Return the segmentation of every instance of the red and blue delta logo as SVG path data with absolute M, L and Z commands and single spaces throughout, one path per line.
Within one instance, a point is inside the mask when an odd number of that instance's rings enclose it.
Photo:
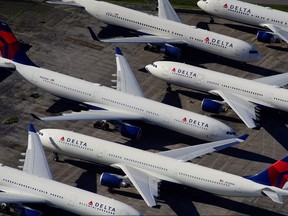
M 59 142 L 65 143 L 67 144 L 74 145 L 78 146 L 87 147 L 87 143 L 84 141 L 78 140 L 73 138 L 67 137 L 66 139 L 63 135 L 59 140 Z
M 94 207 L 98 210 L 100 210 L 104 212 L 106 212 L 110 214 L 115 214 L 116 210 L 115 208 L 105 204 L 98 202 L 93 202 L 92 200 L 88 202 L 88 206 L 90 207 Z
M 228 8 L 228 4 L 226 2 L 223 6 L 225 9 Z

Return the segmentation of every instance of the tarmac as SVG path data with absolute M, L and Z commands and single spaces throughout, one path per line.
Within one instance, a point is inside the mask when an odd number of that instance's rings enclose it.
M 147 98 L 166 103 L 216 118 L 233 127 L 240 134 L 250 133 L 247 141 L 235 147 L 198 158 L 191 162 L 241 176 L 253 175 L 259 173 L 271 164 L 287 155 L 288 141 L 286 137 L 288 133 L 287 125 L 288 121 L 287 114 L 282 112 L 272 111 L 265 114 L 265 122 L 260 130 L 249 130 L 232 110 L 215 116 L 204 112 L 200 109 L 201 99 L 212 97 L 207 94 L 172 85 L 172 92 L 166 92 L 166 83 L 145 72 L 144 68 L 147 64 L 164 59 L 163 54 L 149 52 L 143 50 L 144 44 L 106 44 L 93 41 L 86 27 L 91 26 L 95 32 L 99 32 L 101 37 L 123 33 L 107 27 L 79 8 L 48 5 L 42 2 L 22 1 L 1 1 L 0 14 L 0 20 L 8 23 L 18 39 L 22 40 L 32 46 L 27 54 L 38 66 L 108 86 L 112 86 L 111 79 L 116 70 L 114 50 L 115 46 L 119 46 L 130 64 Z M 41 90 L 17 76 L 1 69 L 0 74 L 0 102 L 3 106 L 0 110 L 0 163 L 13 167 L 21 165 L 19 161 L 21 152 L 25 152 L 27 144 L 27 126 L 31 121 L 36 129 L 53 128 L 72 130 L 77 132 L 145 150 L 155 152 L 204 143 L 203 141 L 155 126 L 142 124 L 143 132 L 142 139 L 137 143 L 123 137 L 117 132 L 104 131 L 93 128 L 94 122 L 88 121 L 44 123 L 32 119 L 30 112 L 40 116 L 55 115 L 80 108 L 75 103 L 69 102 Z M 257 198 L 253 197 L 222 197 L 179 185 L 163 183 L 160 188 L 160 196 L 157 200 L 158 204 L 157 208 L 149 208 L 134 187 L 110 190 L 99 184 L 99 177 L 102 172 L 120 172 L 112 168 L 61 155 L 60 162 L 54 162 L 52 152 L 46 152 L 54 180 L 122 201 L 141 211 L 145 215 L 288 215 L 288 198 L 284 198 L 284 204 L 278 204 L 266 197 Z M 179 61 L 248 79 L 252 79 L 286 72 L 288 67 L 287 58 L 287 44 L 265 44 L 258 42 L 255 37 L 258 29 L 253 27 L 221 19 L 215 17 L 215 24 L 209 24 L 209 15 L 181 13 L 179 15 L 183 23 L 209 29 L 209 30 L 241 39 L 254 44 L 263 57 L 260 61 L 251 63 L 243 63 L 227 59 L 197 50 L 188 48 L 184 50 L 183 56 Z M 32 206 L 43 210 L 44 215 L 70 215 L 72 214 L 41 205 Z M 12 117 L 17 117 L 19 122 L 5 125 L 4 121 Z M 156 14 L 155 8 L 151 6 L 151 9 L 145 7 L 145 12 Z

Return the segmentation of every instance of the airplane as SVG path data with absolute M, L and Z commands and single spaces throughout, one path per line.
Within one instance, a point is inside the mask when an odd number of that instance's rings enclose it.
M 212 118 L 145 98 L 143 93 L 126 59 L 119 48 L 116 48 L 117 78 L 113 81 L 117 84 L 115 89 L 59 73 L 32 65 L 26 62 L 28 57 L 21 58 L 25 53 L 20 50 L 18 53 L 14 48 L 20 49 L 16 38 L 6 23 L 0 23 L 0 36 L 5 42 L 2 48 L 2 57 L 0 57 L 0 67 L 8 69 L 21 76 L 32 84 L 52 94 L 84 104 L 90 110 L 78 112 L 66 113 L 61 116 L 53 116 L 39 118 L 43 121 L 89 120 L 113 120 L 118 122 L 120 131 L 122 135 L 135 139 L 139 139 L 141 134 L 141 128 L 122 121 L 129 120 L 140 120 L 204 140 L 220 140 L 235 137 L 236 133 L 232 128 L 221 122 Z
M 29 123 L 28 130 L 28 144 L 26 153 L 24 153 L 25 159 L 19 159 L 25 164 L 19 167 L 24 169 L 22 170 L 12 168 L 0 163 L 0 191 L 0 203 L 14 203 L 18 204 L 29 203 L 41 203 L 81 215 L 141 215 L 138 211 L 130 206 L 119 201 L 77 188 L 52 180 L 51 172 L 39 137 L 33 125 Z
M 215 22 L 213 16 L 216 16 L 235 21 L 243 23 L 261 27 L 267 28 L 271 31 L 264 31 L 260 30 L 257 34 L 257 40 L 261 42 L 268 43 L 277 43 L 283 40 L 288 44 L 288 13 L 283 11 L 273 9 L 269 7 L 265 7 L 244 2 L 236 0 L 201 0 L 196 3 L 200 8 L 209 14 L 213 15 L 210 21 L 211 23 Z
M 93 31 L 89 28 L 90 32 L 95 40 L 100 40 L 101 42 L 116 43 L 144 43 L 149 45 L 144 48 L 147 50 L 157 50 L 163 52 L 168 56 L 175 58 L 179 57 L 181 53 L 181 49 L 176 45 L 187 45 L 194 48 L 218 55 L 227 58 L 243 62 L 247 62 L 258 61 L 261 57 L 255 47 L 247 42 L 220 34 L 198 28 L 194 26 L 190 26 L 182 23 L 168 0 L 158 0 L 158 17 L 102 1 L 86 0 L 62 0 L 62 2 L 47 1 L 51 4 L 70 5 L 82 7 L 90 14 L 97 19 L 109 25 L 121 27 L 134 31 L 139 34 L 135 37 L 122 38 L 104 39 L 99 39 Z
M 191 163 L 186 163 L 187 161 L 215 151 L 219 151 L 223 149 L 243 142 L 249 135 L 244 135 L 240 137 L 219 141 L 155 153 L 141 150 L 131 147 L 66 130 L 56 129 L 43 129 L 38 132 L 43 146 L 56 153 L 54 161 L 58 160 L 58 153 L 69 156 L 114 167 L 121 170 L 125 173 L 125 177 L 109 173 L 102 173 L 100 177 L 100 183 L 105 186 L 112 188 L 128 187 L 132 182 L 148 206 L 151 207 L 157 205 L 155 198 L 158 196 L 158 185 L 161 180 L 185 185 L 216 194 L 231 196 L 259 196 L 267 193 L 270 198 L 280 202 L 282 194 L 288 195 L 286 191 L 276 188 L 257 184 L 247 179 Z M 278 195 L 279 200 L 276 200 L 275 195 Z
M 214 113 L 226 112 L 229 105 L 249 128 L 258 128 L 261 118 L 260 110 L 264 107 L 272 108 L 288 112 L 288 93 L 287 89 L 279 88 L 288 84 L 288 73 L 285 73 L 277 75 L 250 80 L 198 67 L 192 66 L 187 64 L 169 61 L 157 61 L 145 67 L 150 73 L 168 83 L 168 91 L 171 87 L 170 84 L 173 84 L 209 93 L 215 95 L 219 96 L 225 101 L 213 100 L 205 98 L 202 102 L 202 110 Z

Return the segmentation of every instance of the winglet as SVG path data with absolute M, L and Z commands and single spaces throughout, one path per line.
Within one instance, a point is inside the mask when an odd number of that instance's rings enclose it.
M 119 47 L 116 47 L 115 49 L 115 53 L 119 55 L 122 55 L 123 56 L 122 52 Z
M 31 115 L 34 119 L 42 121 L 43 120 L 34 114 L 32 112 Z
M 243 140 L 243 141 L 247 139 L 249 136 L 249 134 L 245 134 L 237 138 L 242 140 Z
M 93 40 L 101 42 L 101 41 L 91 27 L 87 26 L 89 27 L 87 27 Z
M 36 131 L 33 125 L 31 124 L 29 124 L 28 127 L 28 131 L 31 132 L 36 133 Z

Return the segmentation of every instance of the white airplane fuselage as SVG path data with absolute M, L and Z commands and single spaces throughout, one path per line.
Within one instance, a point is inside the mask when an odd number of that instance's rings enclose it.
M 2 58 L 1 62 L 13 62 L 17 68 L 15 72 L 19 74 L 32 84 L 37 86 L 52 94 L 65 98 L 79 102 L 89 102 L 107 106 L 113 109 L 113 108 L 134 113 L 138 116 L 142 116 L 140 120 L 185 134 L 191 136 L 208 141 L 215 140 L 221 140 L 231 138 L 236 136 L 234 131 L 232 128 L 221 122 L 212 118 L 182 109 L 178 108 L 155 101 L 121 92 L 114 89 L 80 79 L 41 68 L 21 64 Z
M 268 107 L 278 109 L 284 111 L 288 111 L 288 93 L 286 89 L 274 87 L 270 85 L 251 80 L 246 79 L 230 75 L 185 64 L 181 63 L 166 61 L 156 62 L 154 64 L 146 66 L 147 70 L 157 77 L 169 83 L 193 89 L 205 92 L 209 92 L 215 90 L 221 90 L 224 92 L 229 92 L 234 94 L 243 96 L 248 101 Z M 154 66 L 157 64 L 157 67 Z
M 98 195 L 94 193 L 86 191 L 61 183 L 49 179 L 38 177 L 16 169 L 5 166 L 1 164 L 0 167 L 0 185 L 7 188 L 11 193 L 14 189 L 17 192 L 21 191 L 23 196 L 35 197 L 35 202 L 38 203 L 41 198 L 45 204 L 81 215 L 141 215 L 138 211 L 131 207 L 119 201 Z
M 105 2 L 100 1 L 72 0 L 75 2 L 85 7 L 85 10 L 97 19 L 107 24 L 118 26 L 151 35 L 154 35 L 177 39 L 182 41 L 189 46 L 234 60 L 246 62 L 253 61 L 257 61 L 260 59 L 260 55 L 252 45 L 246 42 L 241 40 L 198 28 L 177 22 L 161 18 L 141 12 L 130 9 Z
M 273 24 L 284 27 L 288 28 L 288 13 L 283 11 L 277 10 L 267 7 L 265 7 L 245 2 L 233 0 L 210 0 L 202 1 L 204 0 L 196 2 L 200 8 L 206 12 L 213 15 L 240 22 L 245 23 L 252 25 L 264 27 L 265 24 Z
M 264 188 L 270 188 L 282 195 L 288 195 L 288 192 L 276 187 L 259 184 L 245 178 L 231 174 L 198 165 L 188 162 L 187 163 L 179 161 L 176 159 L 118 144 L 69 131 L 54 129 L 43 129 L 39 131 L 39 136 L 43 145 L 54 152 L 94 162 L 111 166 L 115 164 L 123 164 L 131 166 L 150 174 L 150 175 L 162 180 L 188 186 L 219 195 L 232 196 L 262 196 L 261 190 Z

